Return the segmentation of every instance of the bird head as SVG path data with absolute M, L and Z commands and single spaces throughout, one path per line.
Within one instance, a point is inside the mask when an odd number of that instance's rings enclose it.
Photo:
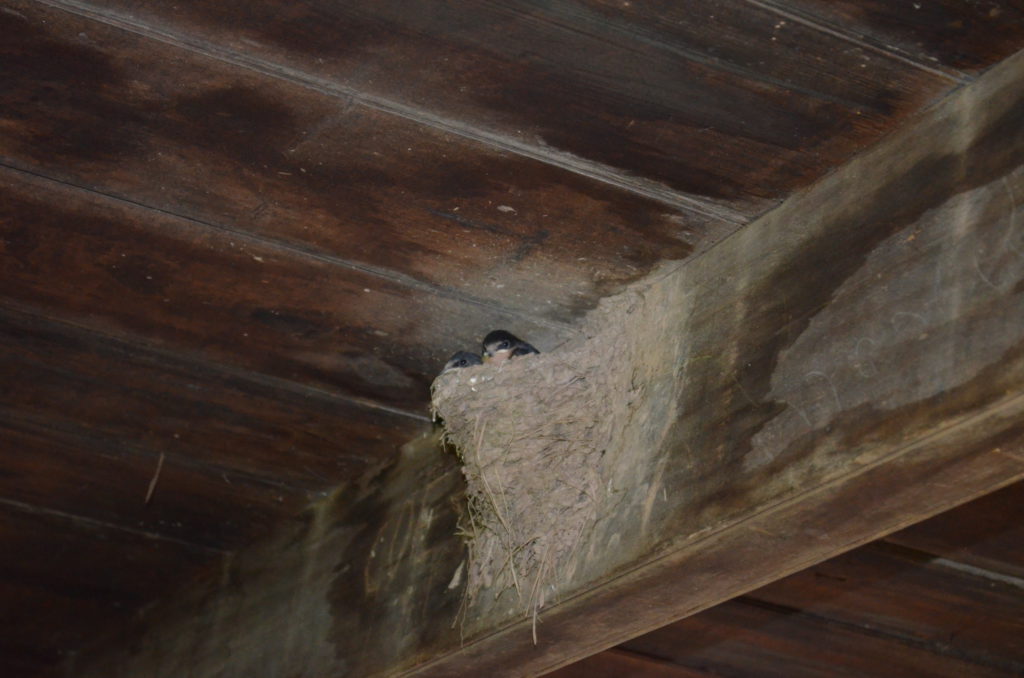
M 499 361 L 507 358 L 509 354 L 518 344 L 522 343 L 519 339 L 510 333 L 504 330 L 494 330 L 487 334 L 483 341 L 483 359 L 486 361 L 495 360 Z
M 443 374 L 448 371 L 482 364 L 482 360 L 477 354 L 466 351 L 458 351 L 447 361 L 441 373 Z

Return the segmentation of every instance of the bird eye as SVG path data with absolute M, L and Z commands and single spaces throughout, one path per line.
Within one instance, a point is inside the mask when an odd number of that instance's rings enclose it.
M 498 349 L 501 350 L 509 348 L 510 344 L 508 340 L 504 340 L 499 344 Z
M 467 359 L 464 358 L 459 360 L 458 365 L 461 367 L 465 367 L 469 364 L 468 363 Z

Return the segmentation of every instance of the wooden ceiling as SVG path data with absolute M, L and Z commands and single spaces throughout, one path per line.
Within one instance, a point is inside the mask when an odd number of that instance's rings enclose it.
M 980 72 L 1024 47 L 1024 5 L 1018 2 L 768 0 L 464 2 L 201 0 L 149 4 L 124 0 L 3 0 L 0 11 L 0 355 L 3 395 L 0 405 L 0 674 L 38 676 L 116 624 L 341 484 L 368 480 L 393 458 L 399 445 L 428 428 L 429 383 L 450 352 L 474 346 L 488 329 L 507 326 L 547 351 L 574 334 L 578 320 L 601 299 L 667 261 L 687 261 L 839 165 Z
M 552 678 L 691 678 L 714 676 L 737 678 L 830 678 L 836 676 L 871 676 L 875 678 L 957 677 L 1006 677 L 1024 674 L 1024 483 L 1019 483 L 700 613 L 548 675 Z

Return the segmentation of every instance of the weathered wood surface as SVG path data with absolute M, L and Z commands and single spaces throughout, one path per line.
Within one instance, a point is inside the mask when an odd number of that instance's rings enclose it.
M 554 678 L 704 678 L 712 674 L 699 670 L 690 668 L 662 659 L 613 648 L 604 652 L 583 659 L 573 664 L 548 675 Z
M 830 622 L 814 615 L 791 610 L 780 610 L 741 599 L 728 602 L 629 642 L 624 647 L 642 656 L 656 656 L 683 670 L 682 676 L 731 676 L 737 678 L 823 678 L 840 675 L 886 678 L 945 677 L 1009 678 L 1017 673 L 977 664 L 955 656 L 942 656 L 894 638 L 865 634 L 855 627 Z M 588 675 L 571 666 L 551 674 L 551 678 L 572 678 Z M 643 678 L 674 674 L 637 671 L 632 677 Z M 600 664 L 603 653 L 592 658 L 590 664 Z
M 138 449 L 151 459 L 162 452 L 218 479 L 224 474 L 243 482 L 266 482 L 289 491 L 316 492 L 357 476 L 377 465 L 390 461 L 403 443 L 428 425 L 426 421 L 347 400 L 322 391 L 279 380 L 253 378 L 244 372 L 161 352 L 145 346 L 26 313 L 0 308 L 0 375 L 5 385 L 5 396 L 0 402 L 0 419 L 30 424 L 74 437 L 78 431 L 107 446 Z
M 647 198 L 564 169 L 354 102 L 350 95 L 276 77 L 30 1 L 10 0 L 0 18 L 8 82 L 0 99 L 5 115 L 0 162 L 193 220 L 194 229 L 285 257 L 304 255 L 310 266 L 365 280 L 359 287 L 409 289 L 408 295 L 438 296 L 437 327 L 457 321 L 444 313 L 444 303 L 459 304 L 481 313 L 514 311 L 548 319 L 556 328 L 593 305 L 600 296 L 646 273 L 659 260 L 683 258 L 736 225 Z M 347 306 L 386 307 L 390 304 L 352 297 Z
M 930 554 L 894 546 L 881 542 L 842 555 L 757 590 L 749 595 L 753 600 L 775 606 L 781 613 L 798 611 L 806 616 L 829 620 L 870 635 L 887 636 L 942 656 L 956 657 L 1010 675 L 1024 674 L 1024 590 L 1020 582 L 981 570 L 967 571 L 956 568 L 956 564 L 936 559 Z
M 0 169 L 0 227 L 6 245 L 0 255 L 0 297 L 116 337 L 124 332 L 160 349 L 263 375 L 394 408 L 423 418 L 430 380 L 455 348 L 475 345 L 489 327 L 518 325 L 550 339 L 560 333 L 496 308 L 484 313 L 457 300 L 408 287 L 292 250 L 285 250 L 178 218 L 6 169 Z
M 0 415 L 0 497 L 0 504 L 9 500 L 28 507 L 39 507 L 131 530 L 218 549 L 243 547 L 283 518 L 300 511 L 310 499 L 306 493 L 236 475 L 216 474 L 172 458 L 160 461 L 159 455 L 130 448 L 111 439 L 91 439 L 80 433 L 62 433 L 50 427 L 9 421 Z M 147 504 L 146 500 L 151 483 L 154 489 Z
M 890 542 L 931 554 L 949 561 L 1024 580 L 1024 482 L 1012 486 L 991 494 L 955 511 L 930 521 L 926 521 L 888 537 Z
M 33 676 L 67 656 L 67 649 L 81 647 L 99 630 L 125 618 L 126 613 L 152 601 L 162 591 L 184 584 L 188 574 L 220 557 L 220 552 L 165 539 L 155 539 L 140 532 L 129 532 L 116 527 L 56 513 L 36 511 L 6 502 L 0 502 L 0 627 L 0 668 L 5 676 Z M 81 622 L 71 626 L 66 619 L 73 618 Z M 46 533 L 47 540 L 39 540 L 40 533 Z
M 915 0 L 752 0 L 752 4 L 774 8 L 790 15 L 795 20 L 809 21 L 847 35 L 886 52 L 901 54 L 922 65 L 941 70 L 957 77 L 977 72 L 1011 55 L 1021 48 L 1021 36 L 1024 29 L 1024 7 L 1017 0 L 987 0 L 983 2 L 962 2 L 958 0 L 932 0 L 926 3 Z
M 637 467 L 638 480 L 592 539 L 593 561 L 543 610 L 536 647 L 514 600 L 477 599 L 453 627 L 461 598 L 457 576 L 464 549 L 454 535 L 459 474 L 448 457 L 409 451 L 375 491 L 327 502 L 301 528 L 238 558 L 229 585 L 207 581 L 136 627 L 143 642 L 127 653 L 98 654 L 81 675 L 227 676 L 262 675 L 514 675 L 541 673 L 752 589 L 1024 477 L 1024 55 L 1018 55 L 945 101 L 922 120 L 687 265 L 668 272 L 638 293 L 633 332 L 649 331 L 644 314 L 657 314 L 678 361 L 641 376 L 647 409 L 636 416 L 652 418 L 650 461 Z
M 345 2 L 310 0 L 283 7 L 273 2 L 197 1 L 170 5 L 129 0 L 47 1 L 64 7 L 288 79 L 335 91 L 356 105 L 391 112 L 409 120 L 563 166 L 650 195 L 723 215 L 756 215 L 870 143 L 951 85 L 953 80 L 742 0 L 700 0 L 686 3 L 516 2 L 407 3 L 400 0 Z M 1024 28 L 1014 31 L 1018 45 L 1024 44 Z

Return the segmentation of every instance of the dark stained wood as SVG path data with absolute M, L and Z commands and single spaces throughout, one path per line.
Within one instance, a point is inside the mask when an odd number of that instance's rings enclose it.
M 835 676 L 869 676 L 881 678 L 915 678 L 921 676 L 960 678 L 967 676 L 1007 677 L 1019 674 L 950 657 L 939 656 L 925 649 L 890 638 L 864 634 L 854 627 L 832 624 L 821 618 L 795 611 L 780 611 L 739 601 L 731 601 L 623 644 L 626 649 L 667 660 L 685 667 L 705 671 L 707 675 L 740 678 L 827 678 Z M 580 674 L 568 670 L 549 674 L 553 678 L 567 678 Z
M 338 3 L 322 0 L 291 3 L 286 9 L 273 2 L 188 2 L 165 5 L 124 0 L 99 0 L 85 3 L 55 2 L 160 35 L 244 64 L 317 85 L 337 86 L 354 100 L 462 134 L 647 190 L 678 192 L 710 207 L 754 215 L 873 141 L 951 85 L 950 80 L 803 25 L 740 0 L 654 3 L 550 2 L 408 4 L 399 0 Z
M 170 587 L 178 585 L 198 567 L 216 562 L 218 552 L 167 540 L 157 539 L 79 519 L 24 510 L 5 502 L 0 502 L 0 623 L 1 653 L 11 650 L 26 663 L 40 665 L 54 662 L 93 638 L 98 630 L 110 626 L 115 620 L 129 618 L 142 607 L 156 600 Z
M 701 678 L 714 675 L 705 671 L 677 664 L 646 655 L 630 652 L 617 648 L 612 649 L 583 659 L 571 665 L 545 675 L 555 678 Z
M 197 467 L 171 457 L 160 464 L 158 455 L 125 449 L 114 441 L 85 441 L 79 436 L 63 436 L 52 430 L 6 421 L 0 415 L 0 502 L 9 501 L 55 510 L 154 535 L 169 536 L 185 542 L 222 549 L 238 548 L 269 530 L 270 526 L 298 512 L 311 499 L 306 492 L 257 482 L 253 479 Z M 149 504 L 144 503 L 152 478 L 157 477 Z
M 295 249 L 366 280 L 365 287 L 409 285 L 414 293 L 435 292 L 485 314 L 510 309 L 562 323 L 594 305 L 601 295 L 643 275 L 662 259 L 680 259 L 734 228 L 540 162 L 361 105 L 336 93 L 319 91 L 30 2 L 15 1 L 0 18 L 0 31 L 11 37 L 2 47 L 11 77 L 2 100 L 7 122 L 0 143 L 0 161 L 192 219 L 219 229 L 229 239 L 250 233 L 267 249 Z
M 6 678 L 50 678 L 54 676 L 54 671 L 51 667 L 53 660 L 47 657 L 41 657 L 31 649 L 12 644 L 5 644 L 0 640 L 0 652 L 4 656 L 0 661 L 0 670 Z
M 652 282 L 629 299 L 632 316 L 615 329 L 633 333 L 621 343 L 644 346 L 643 360 L 630 355 L 634 393 L 630 420 L 647 435 L 627 459 L 632 474 L 616 492 L 616 505 L 578 548 L 592 557 L 552 594 L 534 645 L 530 624 L 513 596 L 480 595 L 464 607 L 464 627 L 450 628 L 462 603 L 453 575 L 464 559 L 464 545 L 454 534 L 460 473 L 439 455 L 409 450 L 375 489 L 321 505 L 307 526 L 239 557 L 239 584 L 227 588 L 207 581 L 136 629 L 148 649 L 99 655 L 84 676 L 216 675 L 224 671 L 223 643 L 232 640 L 231 670 L 239 675 L 359 675 L 501 676 L 540 673 L 758 587 L 1024 477 L 1024 258 L 1018 248 L 1024 187 L 1024 59 L 1023 55 L 1001 65 L 930 112 L 928 116 L 691 262 Z M 223 605 L 236 611 L 235 623 L 212 637 L 205 629 Z
M 422 420 L 357 403 L 285 382 L 257 379 L 213 365 L 195 362 L 40 317 L 0 308 L 0 378 L 5 384 L 5 396 L 0 403 L 0 418 L 30 423 L 69 437 L 86 436 L 109 448 L 111 454 L 130 455 L 142 450 L 148 459 L 137 462 L 147 467 L 161 451 L 218 480 L 224 473 L 243 484 L 262 481 L 292 496 L 292 488 L 312 493 L 354 479 L 395 456 L 400 445 L 430 425 Z
M 296 677 L 400 671 L 465 676 L 550 668 L 571 656 L 698 609 L 1021 475 L 1021 84 L 982 89 L 886 153 L 841 172 L 831 186 L 730 241 L 722 238 L 1024 44 L 1024 7 L 998 0 L 989 3 L 759 1 L 11 0 L 0 9 L 0 676 L 34 675 L 107 634 L 136 667 L 122 671 L 120 654 L 97 677 L 224 674 Z M 398 466 L 374 480 L 401 442 L 427 428 L 424 405 L 430 378 L 454 348 L 471 348 L 485 330 L 501 324 L 526 335 L 548 353 L 603 296 L 645 276 L 665 259 L 692 265 L 647 291 L 678 285 L 646 325 L 668 324 L 673 348 L 633 385 L 679 396 L 642 415 L 663 431 L 600 536 L 591 574 L 568 583 L 542 615 L 539 648 L 507 601 L 479 601 L 453 630 L 461 601 L 450 577 L 464 555 L 455 533 L 460 473 L 428 443 L 407 448 Z M 912 647 L 911 658 L 889 669 L 940 674 L 1009 667 L 990 657 L 997 638 L 1012 642 L 1015 621 L 1004 593 L 1019 574 L 1021 546 L 1003 517 L 972 533 L 959 522 L 945 541 L 933 526 L 892 538 L 884 559 L 849 567 L 863 574 L 875 569 L 906 585 L 892 597 L 981 575 L 970 568 L 991 566 L 995 587 L 976 592 L 998 612 L 992 639 L 976 630 L 944 641 L 946 629 L 969 623 L 929 589 L 911 602 L 933 617 L 891 624 L 904 608 L 866 598 L 849 584 L 809 587 L 856 603 L 841 610 L 831 598 L 789 627 L 802 638 L 811 621 L 872 634 L 880 653 Z M 614 674 L 698 673 L 638 654 L 616 653 Z M 185 579 L 282 520 L 280 533 L 183 587 Z M 794 621 L 782 598 L 748 600 L 766 615 Z M 750 644 L 780 663 L 776 638 Z M 932 673 L 925 652 L 954 657 Z M 921 561 L 925 573 L 907 574 L 898 563 Z M 836 640 L 835 658 L 850 652 L 849 638 Z
M 973 74 L 1004 59 L 1021 49 L 1024 36 L 1024 6 L 1014 0 L 986 0 L 982 2 L 963 2 L 956 0 L 934 0 L 923 2 L 916 0 L 755 0 L 755 4 L 774 7 L 866 41 L 870 44 L 905 55 L 919 63 L 955 74 L 959 72 Z
M 955 562 L 1024 580 L 1024 483 L 1018 483 L 959 508 L 908 528 L 887 537 L 887 541 L 938 556 Z
M 351 396 L 371 399 L 425 416 L 430 382 L 453 350 L 475 345 L 488 329 L 497 326 L 523 327 L 527 336 L 537 336 L 542 343 L 558 336 L 549 329 L 500 311 L 480 313 L 480 309 L 289 250 L 280 249 L 165 215 L 7 170 L 0 170 L 0 226 L 6 245 L 0 256 L 0 296 L 111 334 L 123 332 L 142 337 L 155 346 Z
M 752 592 L 750 598 L 775 605 L 782 609 L 836 621 L 870 634 L 889 635 L 928 648 L 939 654 L 958 657 L 980 665 L 989 665 L 1017 675 L 1024 672 L 1024 591 L 1021 585 L 955 569 L 922 553 L 887 545 L 882 543 L 857 549 Z

